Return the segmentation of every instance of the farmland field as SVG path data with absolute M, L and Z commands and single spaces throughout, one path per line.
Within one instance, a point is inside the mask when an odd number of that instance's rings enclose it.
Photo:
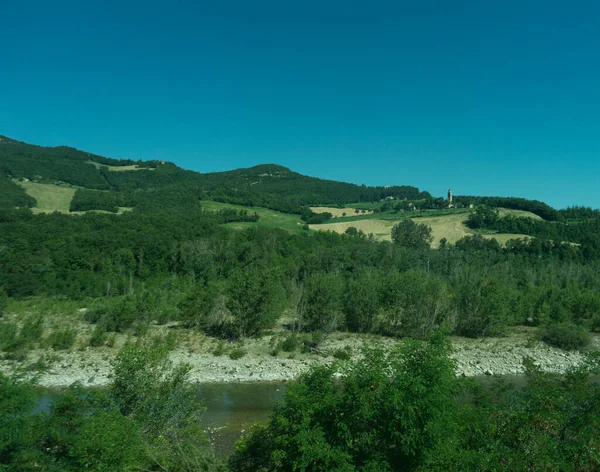
M 357 207 L 345 207 L 341 208 L 333 207 L 309 207 L 315 213 L 321 214 L 326 212 L 330 213 L 335 217 L 339 218 L 343 217 L 360 216 L 356 211 Z M 373 210 L 368 210 L 363 214 L 369 214 L 373 213 Z
M 496 239 L 503 245 L 510 239 L 522 238 L 528 236 L 517 234 L 482 234 L 468 228 L 465 224 L 468 214 L 468 210 L 463 211 L 441 210 L 427 212 L 407 212 L 403 214 L 419 223 L 425 224 L 431 227 L 433 239 L 432 247 L 439 247 L 439 241 L 444 237 L 449 243 L 454 244 L 463 237 L 476 234 L 480 234 L 484 237 Z M 316 225 L 310 225 L 310 229 L 321 231 L 332 231 L 342 234 L 351 226 L 367 234 L 372 233 L 377 240 L 391 240 L 391 232 L 394 225 L 403 219 L 400 214 L 384 213 L 359 216 L 354 218 L 334 219 L 327 223 Z M 540 219 L 535 214 L 517 210 L 501 209 L 500 214 L 505 215 L 513 215 Z M 411 215 L 424 213 L 428 215 L 417 217 Z M 435 214 L 439 216 L 428 216 Z

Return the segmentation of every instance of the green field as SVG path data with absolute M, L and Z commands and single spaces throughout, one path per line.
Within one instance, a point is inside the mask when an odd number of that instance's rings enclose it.
M 227 208 L 239 210 L 246 210 L 250 213 L 256 212 L 259 216 L 259 223 L 247 222 L 239 222 L 229 223 L 224 226 L 236 229 L 241 229 L 259 225 L 271 228 L 277 228 L 284 229 L 291 232 L 297 232 L 301 231 L 304 224 L 299 215 L 287 214 L 276 211 L 258 207 L 248 207 L 240 205 L 222 203 L 211 201 L 201 201 L 202 207 L 207 210 L 216 211 Z
M 96 168 L 105 167 L 110 171 L 115 171 L 120 172 L 124 171 L 147 170 L 154 170 L 154 168 L 146 167 L 140 167 L 137 165 L 116 166 L 112 166 L 100 164 L 96 162 L 90 161 L 86 161 L 90 164 L 94 165 Z
M 77 189 L 83 187 L 71 186 L 63 186 L 67 184 L 58 185 L 29 182 L 14 181 L 23 188 L 24 188 L 27 194 L 35 199 L 38 204 L 31 210 L 35 213 L 50 213 L 55 212 L 74 214 L 82 214 L 89 213 L 84 211 L 72 212 L 69 211 L 71 202 Z M 133 208 L 127 207 L 118 207 L 118 214 L 122 214 L 133 210 Z M 90 210 L 89 212 L 108 213 L 112 213 L 102 210 Z
M 26 182 L 14 181 L 19 185 L 25 189 L 26 193 L 35 199 L 37 203 L 33 211 L 39 213 L 46 213 L 55 211 L 68 213 L 76 188 L 59 186 L 52 184 L 43 184 L 31 182 Z
M 433 210 L 413 211 L 397 212 L 393 211 L 380 213 L 360 214 L 352 216 L 341 217 L 333 218 L 323 223 L 328 224 L 352 222 L 368 219 L 387 220 L 399 220 L 403 218 L 417 218 L 421 217 L 426 218 L 469 213 L 470 209 L 444 209 L 442 210 Z

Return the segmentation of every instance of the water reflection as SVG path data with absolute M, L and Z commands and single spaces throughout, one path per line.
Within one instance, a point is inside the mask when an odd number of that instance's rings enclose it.
M 198 399 L 207 409 L 202 418 L 202 424 L 206 426 L 208 435 L 215 448 L 215 453 L 220 456 L 229 455 L 233 450 L 235 442 L 245 430 L 255 423 L 264 423 L 268 422 L 271 409 L 274 403 L 282 400 L 286 387 L 285 383 L 273 382 L 275 383 L 203 384 L 198 384 Z

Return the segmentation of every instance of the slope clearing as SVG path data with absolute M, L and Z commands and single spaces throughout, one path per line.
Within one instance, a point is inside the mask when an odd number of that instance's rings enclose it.
M 201 203 L 203 208 L 210 211 L 218 211 L 224 209 L 246 210 L 250 214 L 257 213 L 259 217 L 258 222 L 235 222 L 224 225 L 234 229 L 242 229 L 259 225 L 271 228 L 278 228 L 293 232 L 298 232 L 302 230 L 304 223 L 298 215 L 284 213 L 259 207 L 250 207 L 239 205 L 223 203 L 211 201 L 202 201 Z
M 360 214 L 356 212 L 358 208 L 350 207 L 345 207 L 341 208 L 333 207 L 309 207 L 313 212 L 319 214 L 329 212 L 335 217 L 357 216 Z M 367 210 L 364 214 L 371 214 L 374 212 L 371 210 Z
M 37 203 L 35 207 L 31 209 L 35 213 L 50 213 L 55 211 L 67 213 L 69 212 L 70 205 L 76 190 L 75 188 L 64 187 L 51 184 L 43 184 L 31 182 L 24 182 L 16 181 L 16 183 L 25 189 L 26 193 L 35 199 Z
M 418 217 L 412 218 L 414 222 L 425 224 L 431 227 L 433 239 L 432 247 L 439 247 L 439 242 L 443 237 L 452 245 L 465 236 L 480 234 L 467 227 L 465 223 L 468 217 L 468 213 L 452 213 L 438 216 Z M 383 219 L 367 218 L 363 219 L 359 217 L 351 221 L 338 222 L 315 225 L 310 225 L 310 229 L 321 231 L 333 231 L 340 234 L 344 233 L 349 227 L 353 227 L 367 234 L 372 233 L 377 240 L 391 241 L 391 228 L 403 218 L 391 219 Z M 524 238 L 529 237 L 521 234 L 482 234 L 483 237 L 497 239 L 501 244 L 505 244 L 509 239 Z M 512 215 L 540 219 L 537 215 L 524 211 L 504 209 L 500 209 L 501 216 Z
M 87 161 L 88 164 L 92 164 L 97 168 L 105 167 L 110 171 L 120 172 L 125 171 L 148 170 L 155 170 L 154 168 L 146 167 L 139 167 L 137 164 L 131 165 L 116 166 L 106 165 L 91 161 Z

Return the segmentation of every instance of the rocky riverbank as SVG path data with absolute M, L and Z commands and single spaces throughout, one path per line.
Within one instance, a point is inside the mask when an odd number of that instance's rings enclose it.
M 344 350 L 358 356 L 363 345 L 376 343 L 388 347 L 398 342 L 387 338 L 354 336 L 341 333 L 325 341 L 317 354 L 308 354 L 280 352 L 276 355 L 267 348 L 274 343 L 268 336 L 260 339 L 247 341 L 243 346 L 244 356 L 238 359 L 231 358 L 227 353 L 227 345 L 218 356 L 212 350 L 215 344 L 205 344 L 203 349 L 196 350 L 179 346 L 170 353 L 174 364 L 187 363 L 191 365 L 191 381 L 202 383 L 264 382 L 292 380 L 315 364 L 328 364 L 335 360 L 334 353 Z M 523 372 L 522 360 L 529 357 L 544 371 L 561 373 L 580 364 L 584 357 L 581 353 L 563 351 L 532 340 L 530 336 L 516 335 L 504 338 L 475 340 L 459 338 L 452 339 L 453 349 L 452 356 L 456 362 L 456 374 L 466 376 L 518 374 Z M 30 351 L 27 359 L 20 362 L 0 361 L 0 370 L 8 372 L 20 369 L 27 372 L 41 387 L 66 387 L 77 381 L 86 386 L 106 386 L 111 380 L 111 362 L 119 349 L 97 348 L 86 348 L 79 350 L 56 352 L 41 350 Z M 594 349 L 599 349 L 600 343 L 597 336 L 594 340 Z

